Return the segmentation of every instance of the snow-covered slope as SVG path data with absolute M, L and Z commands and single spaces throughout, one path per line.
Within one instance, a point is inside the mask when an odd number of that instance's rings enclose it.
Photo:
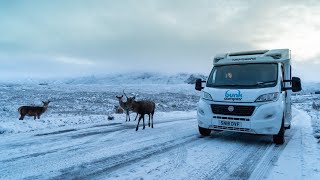
M 168 75 L 156 73 L 127 73 L 125 74 L 101 75 L 95 75 L 77 78 L 75 78 L 65 81 L 65 83 L 70 84 L 110 84 L 108 85 L 115 84 L 185 84 L 185 83 L 189 84 L 193 84 L 196 78 L 206 78 L 205 76 L 198 74 L 193 74 L 181 73 L 174 75 Z
M 51 129 L 59 127 L 75 127 L 80 125 L 102 123 L 107 121 L 108 115 L 114 114 L 114 109 L 119 103 L 115 96 L 122 95 L 124 89 L 128 96 L 135 94 L 138 100 L 146 99 L 153 100 L 156 104 L 156 115 L 160 112 L 184 111 L 194 111 L 199 97 L 199 92 L 194 90 L 194 85 L 184 84 L 172 84 L 174 85 L 160 84 L 118 85 L 92 84 L 49 84 L 47 85 L 30 84 L 18 85 L 12 85 L 0 84 L 0 134 L 27 132 L 43 129 Z M 43 114 L 40 120 L 35 120 L 31 117 L 25 117 L 25 120 L 19 121 L 19 114 L 17 109 L 21 106 L 26 105 L 41 105 L 41 101 L 47 100 L 53 101 L 49 105 L 48 111 Z M 119 116 L 115 116 L 115 121 L 122 122 L 125 120 L 125 114 Z M 132 114 L 131 117 L 133 118 L 136 116 Z
M 143 72 L 133 72 L 131 73 L 105 74 L 103 75 L 91 75 L 79 77 L 70 78 L 62 79 L 37 79 L 29 78 L 23 79 L 16 81 L 10 81 L 2 82 L 2 84 L 8 84 L 6 85 L 15 84 L 30 84 L 37 85 L 39 84 L 44 86 L 49 84 L 54 85 L 66 84 L 71 85 L 92 84 L 109 85 L 128 85 L 151 84 L 194 84 L 196 79 L 200 78 L 206 80 L 207 76 L 201 74 L 183 73 L 173 74 L 173 75 L 157 73 Z

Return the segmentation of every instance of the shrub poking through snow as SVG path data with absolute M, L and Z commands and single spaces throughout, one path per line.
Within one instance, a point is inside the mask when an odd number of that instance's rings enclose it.
M 108 115 L 108 120 L 114 120 L 114 116 L 110 115 Z
M 320 109 L 320 105 L 314 102 L 313 101 L 312 107 L 313 109 L 318 110 Z
M 116 105 L 114 108 L 116 114 L 123 114 L 124 112 L 122 108 Z

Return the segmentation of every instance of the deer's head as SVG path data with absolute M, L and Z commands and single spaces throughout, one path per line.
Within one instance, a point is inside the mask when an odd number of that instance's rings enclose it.
M 47 100 L 49 101 L 42 101 L 44 107 L 48 107 L 48 106 L 51 101 Z

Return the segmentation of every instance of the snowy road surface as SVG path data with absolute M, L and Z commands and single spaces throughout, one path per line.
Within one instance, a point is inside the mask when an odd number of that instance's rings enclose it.
M 79 129 L 72 129 L 60 131 L 42 132 L 33 132 L 8 135 L 0 139 L 0 179 L 70 179 L 74 178 L 97 179 L 204 179 L 250 179 L 259 179 L 264 178 L 277 179 L 280 172 L 282 176 L 289 172 L 286 162 L 297 163 L 297 156 L 290 157 L 278 163 L 279 157 L 288 157 L 284 152 L 294 149 L 299 149 L 298 153 L 303 152 L 303 143 L 300 139 L 303 135 L 305 126 L 301 124 L 301 115 L 295 115 L 294 124 L 291 130 L 286 131 L 286 143 L 281 146 L 273 144 L 271 136 L 250 135 L 230 132 L 213 132 L 211 136 L 203 138 L 197 132 L 197 122 L 194 117 L 172 120 L 158 119 L 154 129 L 148 127 L 144 130 L 135 131 L 135 122 L 125 123 L 118 122 Z M 304 171 L 300 164 L 293 164 L 294 169 L 299 171 L 297 179 L 302 179 Z M 316 178 L 320 174 L 315 172 L 311 178 Z M 305 112 L 294 110 L 300 114 Z M 307 118 L 306 112 L 302 117 Z M 288 149 L 289 145 L 293 147 Z

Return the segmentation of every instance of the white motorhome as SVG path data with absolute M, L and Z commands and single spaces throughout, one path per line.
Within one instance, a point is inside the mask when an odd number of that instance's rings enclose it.
M 273 139 L 276 144 L 283 144 L 285 129 L 290 129 L 292 116 L 291 111 L 291 93 L 301 91 L 301 83 L 300 79 L 296 77 L 292 77 L 291 58 L 290 49 L 275 49 L 273 50 L 262 50 L 221 54 L 214 57 L 213 64 L 213 68 L 206 82 L 205 88 L 202 85 L 203 81 L 199 78 L 196 82 L 196 90 L 201 91 L 201 97 L 198 106 L 197 116 L 200 134 L 207 137 L 214 130 L 232 131 L 246 133 L 256 134 L 273 135 Z

